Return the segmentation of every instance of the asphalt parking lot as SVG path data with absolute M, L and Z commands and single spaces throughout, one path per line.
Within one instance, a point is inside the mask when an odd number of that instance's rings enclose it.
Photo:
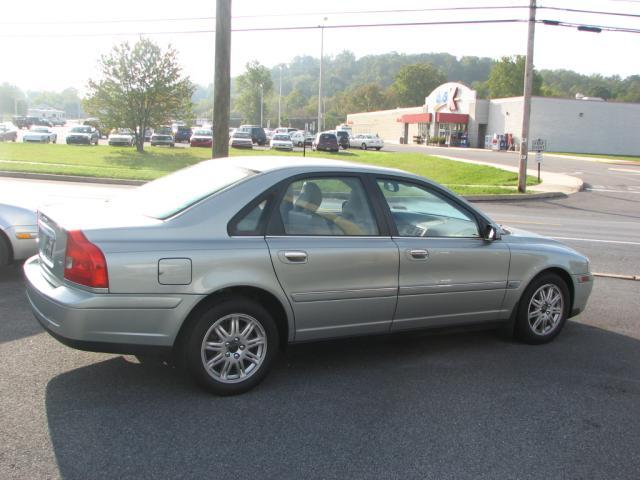
M 415 333 L 291 346 L 279 359 L 273 371 L 257 389 L 238 397 L 220 398 L 201 392 L 179 370 L 157 361 L 139 363 L 135 357 L 83 352 L 69 349 L 42 332 L 26 303 L 20 265 L 0 271 L 0 479 L 44 478 L 184 478 L 230 476 L 237 478 L 346 478 L 459 479 L 638 478 L 640 462 L 640 282 L 598 277 L 586 311 L 568 322 L 562 334 L 551 344 L 533 347 L 503 339 L 488 331 L 439 334 Z M 593 268 L 611 273 L 640 273 L 638 194 L 633 193 L 640 182 L 640 171 L 622 176 L 608 165 L 581 165 L 578 171 L 571 161 L 550 161 L 547 168 L 582 174 L 590 190 L 566 198 L 543 201 L 478 204 L 499 221 L 559 238 L 591 256 Z M 112 189 L 79 185 L 57 194 L 78 200 L 82 195 L 104 198 Z M 16 181 L 16 191 L 24 190 L 27 181 Z M 8 178 L 0 186 L 7 192 Z

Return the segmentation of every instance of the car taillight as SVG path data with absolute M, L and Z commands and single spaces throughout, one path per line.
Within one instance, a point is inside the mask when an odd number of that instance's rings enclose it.
M 106 261 L 103 253 L 96 245 L 90 242 L 80 230 L 68 231 L 65 258 L 64 278 L 73 282 L 90 287 L 99 288 L 108 288 L 108 274 Z

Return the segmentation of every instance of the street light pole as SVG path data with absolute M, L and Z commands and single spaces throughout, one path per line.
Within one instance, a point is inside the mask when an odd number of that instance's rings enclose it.
M 324 28 L 324 24 L 327 20 L 327 17 L 324 17 L 322 26 L 320 26 L 321 30 L 321 42 L 320 59 L 319 78 L 318 101 L 318 105 L 317 132 L 321 131 L 322 107 L 322 85 L 323 63 L 323 46 Z
M 278 107 L 278 127 L 281 127 L 281 107 L 282 87 L 282 69 L 283 65 L 281 64 L 279 65 L 280 71 L 279 86 Z
M 527 53 L 526 58 L 524 80 L 523 112 L 522 127 L 520 143 L 520 156 L 518 178 L 518 191 L 522 193 L 526 192 L 526 179 L 528 152 L 528 141 L 530 124 L 531 101 L 533 81 L 533 65 L 534 43 L 535 26 L 536 4 L 536 0 L 530 0 L 528 28 Z
M 260 127 L 264 126 L 263 125 L 263 84 L 261 83 L 259 84 L 260 88 Z

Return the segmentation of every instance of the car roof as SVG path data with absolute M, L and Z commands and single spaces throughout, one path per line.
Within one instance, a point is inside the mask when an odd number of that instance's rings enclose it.
M 398 174 L 414 176 L 407 172 L 397 169 L 368 165 L 345 161 L 311 157 L 287 156 L 240 156 L 228 158 L 208 160 L 202 163 L 211 162 L 211 166 L 234 166 L 258 172 L 264 173 L 277 170 L 297 170 L 330 169 L 350 171 L 368 172 Z

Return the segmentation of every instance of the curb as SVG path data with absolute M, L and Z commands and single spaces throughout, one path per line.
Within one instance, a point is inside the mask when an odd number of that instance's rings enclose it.
M 562 192 L 539 192 L 541 193 L 521 194 L 507 194 L 485 195 L 462 195 L 466 200 L 471 202 L 486 201 L 510 201 L 533 200 L 561 198 L 565 198 L 569 196 Z
M 139 186 L 147 183 L 147 181 L 139 180 L 116 179 L 100 177 L 89 177 L 65 175 L 20 172 L 0 171 L 0 177 L 15 178 L 26 179 L 43 180 L 64 181 L 69 182 L 120 185 Z

